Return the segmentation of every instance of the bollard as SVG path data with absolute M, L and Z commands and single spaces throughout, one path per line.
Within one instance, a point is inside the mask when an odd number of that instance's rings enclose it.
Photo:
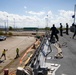
M 4 75 L 9 75 L 9 71 L 6 67 L 6 69 L 4 69 Z

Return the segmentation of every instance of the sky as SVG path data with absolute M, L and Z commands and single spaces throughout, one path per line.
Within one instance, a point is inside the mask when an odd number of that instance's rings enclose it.
M 63 26 L 66 27 L 66 23 L 70 24 L 68 25 L 71 26 L 71 25 L 74 21 L 74 18 L 73 20 L 72 15 L 74 15 L 74 7 L 76 3 L 76 0 L 0 0 L 0 24 L 1 28 L 3 25 L 3 27 L 7 26 L 18 27 L 36 27 L 43 28 L 47 26 L 47 27 L 51 27 L 53 23 L 54 24 L 55 24 L 56 27 L 59 27 L 60 25 L 61 22 Z

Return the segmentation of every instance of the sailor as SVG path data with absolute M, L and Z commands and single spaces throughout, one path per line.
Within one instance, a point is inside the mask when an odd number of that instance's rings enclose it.
M 68 30 L 68 23 L 66 23 L 66 34 L 69 35 Z
M 74 38 L 76 34 L 76 25 L 73 26 L 75 26 L 74 31 L 74 33 L 72 38 L 74 39 Z
M 58 35 L 57 35 L 59 32 L 55 26 L 55 24 L 52 25 L 54 26 L 50 28 L 50 31 L 52 31 L 51 34 L 51 38 L 50 38 L 52 41 L 53 37 L 54 36 L 55 36 L 58 42 L 59 40 Z
M 63 36 L 63 32 L 62 23 L 60 23 L 60 36 Z

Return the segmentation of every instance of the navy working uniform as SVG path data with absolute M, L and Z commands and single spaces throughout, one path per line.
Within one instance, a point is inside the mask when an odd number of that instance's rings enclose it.
M 63 35 L 62 23 L 60 23 L 60 36 L 64 36 Z
M 57 35 L 59 32 L 53 23 L 53 27 L 50 28 L 50 31 L 52 31 L 51 34 L 51 38 L 50 39 L 54 38 L 52 37 L 55 36 L 58 42 L 59 40 L 58 35 Z
M 76 24 L 75 26 L 74 33 L 72 38 L 74 39 L 74 38 L 76 34 Z
M 68 23 L 66 23 L 66 34 L 69 35 L 68 30 Z

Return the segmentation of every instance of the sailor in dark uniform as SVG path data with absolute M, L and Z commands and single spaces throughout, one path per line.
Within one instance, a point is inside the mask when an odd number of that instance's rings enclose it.
M 76 34 L 76 25 L 73 26 L 75 26 L 74 31 L 74 33 L 72 38 L 74 39 L 74 38 Z
M 63 35 L 62 23 L 60 23 L 60 36 L 64 36 Z
M 53 27 L 50 28 L 51 34 L 51 38 L 50 38 L 52 41 L 53 37 L 54 36 L 55 36 L 58 42 L 59 40 L 58 35 L 57 35 L 59 32 L 53 23 Z
M 66 23 L 66 34 L 69 35 L 68 30 L 68 23 Z

